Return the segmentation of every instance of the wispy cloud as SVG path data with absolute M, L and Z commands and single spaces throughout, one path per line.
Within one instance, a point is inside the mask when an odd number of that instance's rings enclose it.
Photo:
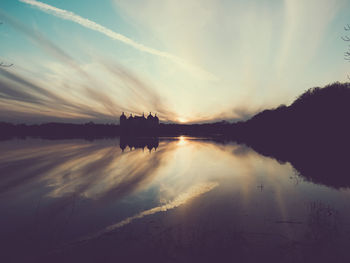
M 36 7 L 45 12 L 66 20 L 69 20 L 89 29 L 99 32 L 107 36 L 112 39 L 122 42 L 140 51 L 144 52 L 164 58 L 168 59 L 174 62 L 184 68 L 194 73 L 199 76 L 214 80 L 216 79 L 212 74 L 196 66 L 192 65 L 183 59 L 169 53 L 152 48 L 148 47 L 129 38 L 86 18 L 84 18 L 70 11 L 58 8 L 38 1 L 32 0 L 19 0 L 19 1 L 30 5 Z
M 11 69 L 0 68 L 0 119 L 14 122 L 73 121 L 115 122 L 122 111 L 139 114 L 143 111 L 157 112 L 159 117 L 163 120 L 171 120 L 175 118 L 175 114 L 164 105 L 164 99 L 151 85 L 147 85 L 145 80 L 116 62 L 99 58 L 89 67 L 83 65 L 63 49 L 39 32 L 28 27 L 14 18 L 0 11 L 0 17 L 16 30 L 24 35 L 41 48 L 44 52 L 57 60 L 56 66 L 43 65 L 50 73 L 42 73 L 40 80 L 32 76 L 33 70 L 21 70 L 18 66 L 16 72 Z M 122 100 L 118 95 L 121 91 L 124 95 Z M 101 80 L 109 79 L 107 83 Z M 105 78 L 100 78 L 102 73 Z M 95 87 L 104 87 L 99 89 Z
M 100 120 L 104 121 L 113 119 L 113 117 L 107 112 L 94 109 L 88 105 L 80 103 L 69 98 L 69 96 L 63 96 L 54 91 L 50 91 L 48 87 L 44 87 L 38 82 L 30 80 L 21 74 L 11 72 L 5 69 L 0 69 L 0 110 L 1 108 L 0 118 L 4 120 L 8 119 L 8 117 L 13 117 L 8 121 L 29 121 L 36 117 L 40 117 L 42 121 L 49 120 L 54 120 L 58 118 L 65 119 L 96 120 Z
M 0 10 L 0 16 L 2 20 L 7 22 L 9 24 L 16 30 L 20 32 L 26 36 L 32 41 L 37 44 L 41 46 L 46 52 L 67 64 L 72 65 L 70 66 L 76 67 L 76 62 L 75 64 L 74 59 L 59 47 L 52 42 L 39 32 L 30 28 L 27 26 L 23 24 L 14 18 L 8 15 L 4 12 Z
M 163 99 L 152 87 L 148 87 L 145 82 L 129 71 L 121 66 L 114 63 L 109 65 L 97 64 L 94 66 L 104 69 L 114 83 L 118 83 L 118 89 L 124 92 L 127 96 L 133 98 L 127 103 L 114 99 L 115 92 L 112 91 L 108 96 L 105 90 L 91 88 L 87 83 L 78 81 L 77 85 L 70 85 L 70 76 L 61 75 L 64 85 L 69 85 L 65 93 L 61 92 L 62 87 L 58 83 L 56 89 L 52 89 L 52 86 L 45 85 L 41 82 L 31 78 L 20 72 L 14 72 L 0 67 L 0 118 L 3 120 L 19 122 L 65 121 L 74 122 L 88 121 L 105 122 L 116 121 L 122 111 L 130 112 L 135 114 L 139 114 L 143 111 L 150 110 L 157 113 L 162 120 L 174 120 L 176 114 L 170 110 L 164 104 Z M 87 72 L 86 75 L 98 86 L 102 86 L 96 79 Z M 79 98 L 73 96 L 74 92 L 79 92 Z M 49 77 L 47 82 L 52 82 Z

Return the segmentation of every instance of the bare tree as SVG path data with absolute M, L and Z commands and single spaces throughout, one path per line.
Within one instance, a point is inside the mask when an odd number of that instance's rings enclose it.
M 350 61 L 350 44 L 348 49 L 344 54 L 344 59 Z M 347 35 L 345 36 L 340 37 L 343 38 L 341 39 L 347 42 L 350 42 L 350 37 Z M 350 26 L 349 24 L 345 26 L 344 29 L 346 31 L 350 31 Z
M 4 62 L 0 62 L 0 67 L 10 67 L 14 64 L 5 64 Z M 4 22 L 0 22 L 0 25 L 4 24 L 2 23 Z
M 0 62 L 0 66 L 3 67 L 10 67 L 14 64 L 6 64 L 2 62 Z

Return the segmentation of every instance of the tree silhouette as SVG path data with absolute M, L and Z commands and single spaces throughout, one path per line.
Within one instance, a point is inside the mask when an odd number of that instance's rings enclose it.
M 14 64 L 5 64 L 4 62 L 0 62 L 0 67 L 10 67 Z M 4 22 L 0 22 L 0 25 L 4 24 L 2 23 Z

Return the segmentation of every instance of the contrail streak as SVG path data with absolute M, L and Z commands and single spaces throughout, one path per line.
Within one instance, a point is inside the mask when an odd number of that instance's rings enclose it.
M 160 51 L 156 49 L 148 47 L 129 38 L 112 30 L 101 25 L 95 22 L 88 19 L 82 17 L 72 12 L 65 10 L 34 0 L 19 0 L 19 1 L 30 5 L 38 8 L 46 13 L 51 14 L 60 18 L 74 22 L 82 26 L 101 33 L 115 40 L 120 41 L 141 51 L 161 57 L 168 59 L 195 73 L 196 75 L 200 75 L 210 79 L 216 79 L 212 74 L 201 69 L 195 66 L 189 64 L 185 61 L 178 57 L 166 52 Z

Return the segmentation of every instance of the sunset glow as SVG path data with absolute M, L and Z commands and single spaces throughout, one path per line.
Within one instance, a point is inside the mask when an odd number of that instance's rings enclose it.
M 154 0 L 146 1 L 110 0 L 100 1 L 97 8 L 95 1 L 66 1 L 4 0 L 0 4 L 1 61 L 12 66 L 0 68 L 0 116 L 3 121 L 37 123 L 52 121 L 118 123 L 118 118 L 122 111 L 140 115 L 150 111 L 157 113 L 161 121 L 170 121 L 182 123 L 222 120 L 237 120 L 246 119 L 262 109 L 290 103 L 306 89 L 337 81 L 346 81 L 349 66 L 342 56 L 347 44 L 340 39 L 344 32 L 344 25 L 349 23 L 350 2 L 343 0 L 311 0 L 257 1 L 193 0 L 182 2 L 169 0 L 161 1 Z

